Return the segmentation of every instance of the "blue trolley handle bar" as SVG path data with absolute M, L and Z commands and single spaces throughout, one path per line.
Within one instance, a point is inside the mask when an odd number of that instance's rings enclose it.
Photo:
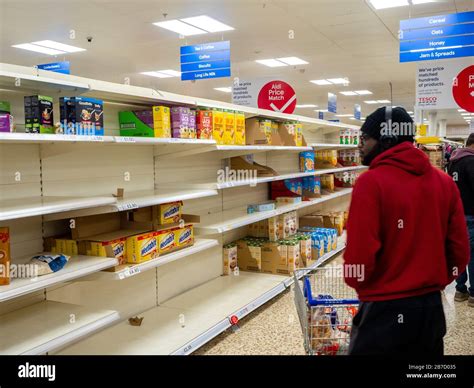
M 304 277 L 304 295 L 307 299 L 309 306 L 328 305 L 332 305 L 353 304 L 359 304 L 359 299 L 314 299 L 311 289 L 311 284 L 308 277 Z

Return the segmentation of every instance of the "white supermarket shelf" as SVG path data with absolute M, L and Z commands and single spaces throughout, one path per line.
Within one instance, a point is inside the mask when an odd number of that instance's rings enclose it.
M 134 355 L 143 354 L 189 354 L 230 326 L 229 319 L 233 314 L 241 318 L 286 289 L 283 276 L 256 273 L 240 272 L 239 276 L 221 276 L 171 299 L 158 307 L 153 308 L 138 315 L 144 318 L 140 327 L 131 326 L 127 321 L 122 322 L 63 350 L 58 354 L 128 354 Z M 180 322 L 180 314 L 184 321 L 184 326 Z
M 88 198 L 80 197 L 52 197 L 33 197 L 2 200 L 0 207 L 0 221 L 56 213 L 80 209 L 89 208 L 113 204 L 117 201 L 114 197 L 92 197 Z
M 114 136 L 114 142 L 122 144 L 131 143 L 138 145 L 174 145 L 178 146 L 183 145 L 193 145 L 197 146 L 200 145 L 215 146 L 216 144 L 215 140 L 199 139 L 192 139 L 170 138 L 144 137 L 134 137 Z
M 216 240 L 210 239 L 196 239 L 193 246 L 158 257 L 157 259 L 153 259 L 139 264 L 126 266 L 115 272 L 109 272 L 105 271 L 96 273 L 93 275 L 94 279 L 104 278 L 105 279 L 122 280 L 148 270 L 162 266 L 174 261 L 180 260 L 189 256 L 217 246 L 220 243 Z
M 115 311 L 88 308 L 77 305 L 48 301 L 45 301 L 2 315 L 0 321 L 0 355 L 35 355 L 44 354 L 53 350 L 63 347 L 72 342 L 80 339 L 119 320 L 119 314 Z
M 348 167 L 339 167 L 327 169 L 319 169 L 312 172 L 307 172 L 287 173 L 274 176 L 263 177 L 259 177 L 255 179 L 251 179 L 219 182 L 207 181 L 193 181 L 170 183 L 166 184 L 168 188 L 178 187 L 186 189 L 202 190 L 205 189 L 218 190 L 244 186 L 254 186 L 258 184 L 289 179 L 334 173 L 348 171 L 352 171 L 366 169 L 366 166 L 352 166 Z
M 316 150 L 320 150 L 329 149 L 334 150 L 353 149 L 358 147 L 358 145 L 356 144 L 340 144 L 320 143 L 312 143 L 308 145 Z
M 45 221 L 50 221 L 91 215 L 102 214 L 135 209 L 150 206 L 177 201 L 182 201 L 207 197 L 219 194 L 216 190 L 205 189 L 196 190 L 162 189 L 156 189 L 154 190 L 149 190 L 125 192 L 123 198 L 114 198 L 114 203 L 104 206 L 74 210 L 60 213 L 46 215 L 44 218 Z
M 335 192 L 309 201 L 303 201 L 299 203 L 280 206 L 273 210 L 248 214 L 247 215 L 246 208 L 237 208 L 201 217 L 201 222 L 195 226 L 195 230 L 198 235 L 208 235 L 222 233 L 244 226 L 263 220 L 285 213 L 322 203 L 352 193 L 352 188 L 339 189 Z
M 68 281 L 91 274 L 104 269 L 112 267 L 118 264 L 118 260 L 114 258 L 76 255 L 71 257 L 65 267 L 56 273 L 40 276 L 33 278 L 13 278 L 10 285 L 0 287 L 0 302 L 14 298 L 45 288 L 55 285 L 55 284 Z M 29 256 L 13 261 L 12 264 L 26 264 L 32 256 Z
M 304 124 L 314 127 L 323 127 L 331 129 L 346 128 L 358 129 L 358 126 L 332 122 L 298 115 L 288 114 L 216 101 L 186 96 L 147 88 L 109 82 L 69 75 L 53 73 L 24 66 L 0 63 L 0 84 L 15 88 L 15 80 L 19 77 L 22 81 L 21 88 L 32 88 L 39 90 L 43 88 L 62 90 L 75 90 L 92 97 L 100 98 L 106 101 L 124 103 L 159 104 L 197 106 L 204 106 L 243 111 L 248 116 L 254 116 L 265 117 L 282 121 L 300 121 Z
M 62 144 L 67 142 L 74 143 L 110 143 L 114 140 L 112 136 L 67 135 L 63 134 L 46 134 L 24 133 L 0 133 L 0 143 L 34 144 L 51 144 L 58 143 Z

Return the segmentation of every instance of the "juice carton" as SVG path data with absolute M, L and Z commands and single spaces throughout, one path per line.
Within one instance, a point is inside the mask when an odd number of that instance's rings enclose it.
M 9 285 L 10 281 L 9 270 L 11 258 L 10 253 L 10 236 L 8 227 L 0 227 L 0 286 L 5 285 Z
M 212 139 L 213 129 L 212 115 L 212 111 L 208 110 L 198 110 L 196 119 L 197 121 L 197 137 L 201 139 Z
M 171 138 L 171 131 L 170 110 L 168 107 L 162 106 L 153 106 L 152 111 L 153 109 L 153 120 L 154 136 L 161 138 Z
M 233 111 L 227 110 L 228 111 L 224 111 L 224 123 L 225 123 L 223 139 L 223 143 L 229 145 L 235 144 L 235 114 Z
M 212 111 L 213 121 L 212 119 L 213 124 L 213 128 L 212 135 L 213 139 L 218 143 L 216 144 L 224 144 L 225 119 L 224 112 L 216 109 Z
M 126 242 L 127 260 L 128 263 L 136 264 L 144 262 L 159 257 L 158 238 L 157 240 L 158 232 L 149 232 L 129 237 L 128 237 Z
M 245 145 L 246 143 L 245 128 L 245 116 L 243 112 L 235 112 L 235 142 L 233 142 L 237 145 Z

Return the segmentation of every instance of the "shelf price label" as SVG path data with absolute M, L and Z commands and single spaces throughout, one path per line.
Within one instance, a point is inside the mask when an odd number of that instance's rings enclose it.
M 117 143 L 135 143 L 136 141 L 134 137 L 117 137 L 115 138 Z
M 119 277 L 121 280 L 138 274 L 142 272 L 141 271 L 140 267 L 130 267 L 132 268 L 127 268 L 124 272 L 119 275 Z
M 102 142 L 104 141 L 104 137 L 102 136 L 87 136 L 85 137 L 87 141 L 96 142 Z M 77 138 L 80 139 L 80 137 Z
M 124 211 L 128 210 L 137 209 L 139 204 L 132 202 L 129 203 L 121 204 L 117 205 L 118 212 L 119 211 Z

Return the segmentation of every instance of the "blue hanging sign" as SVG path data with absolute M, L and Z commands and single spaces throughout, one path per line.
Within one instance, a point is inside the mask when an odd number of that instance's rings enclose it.
M 70 74 L 70 62 L 68 61 L 64 61 L 62 62 L 43 64 L 37 65 L 37 68 L 43 70 L 51 71 L 64 74 Z
M 217 42 L 188 46 L 184 46 L 180 48 L 181 77 L 181 81 L 190 80 L 197 80 L 224 77 L 230 77 L 231 73 L 230 50 L 230 41 Z

